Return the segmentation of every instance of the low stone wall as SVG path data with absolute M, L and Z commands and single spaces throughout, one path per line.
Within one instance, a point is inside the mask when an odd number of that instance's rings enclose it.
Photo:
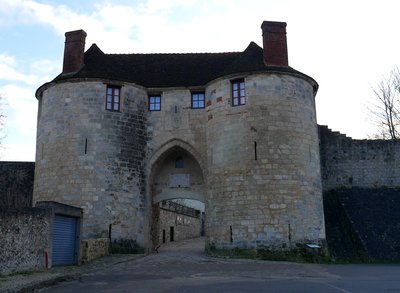
M 107 238 L 100 238 L 96 239 L 91 239 L 83 240 L 81 245 L 82 249 L 82 256 L 81 261 L 82 263 L 86 263 L 101 257 L 106 256 L 109 254 L 109 239 Z
M 3 275 L 15 272 L 19 272 L 45 268 L 46 264 L 45 252 L 49 251 L 50 243 L 50 226 L 52 214 L 47 210 L 35 208 L 27 208 L 19 210 L 0 210 L 0 275 Z

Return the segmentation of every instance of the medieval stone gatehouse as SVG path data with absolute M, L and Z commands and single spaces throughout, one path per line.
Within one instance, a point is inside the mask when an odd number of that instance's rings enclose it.
M 206 247 L 211 248 L 266 248 L 278 250 L 294 248 L 297 244 L 324 242 L 325 237 L 318 134 L 314 99 L 319 86 L 312 78 L 288 66 L 285 22 L 262 22 L 263 48 L 252 42 L 243 52 L 221 53 L 155 54 L 105 54 L 95 43 L 84 53 L 86 33 L 81 30 L 66 33 L 63 72 L 52 81 L 41 86 L 35 95 L 39 101 L 34 201 L 54 201 L 82 208 L 82 239 L 105 237 L 111 232 L 114 239 L 134 239 L 142 246 L 150 248 L 160 239 L 153 232 L 158 230 L 153 207 L 163 200 L 178 198 L 196 199 L 205 202 L 205 219 Z

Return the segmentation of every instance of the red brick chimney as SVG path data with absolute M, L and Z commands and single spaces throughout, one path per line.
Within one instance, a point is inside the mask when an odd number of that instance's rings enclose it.
M 65 74 L 77 72 L 84 64 L 84 58 L 85 40 L 87 35 L 85 31 L 81 30 L 75 30 L 77 31 L 65 32 L 65 45 L 64 54 L 63 69 L 62 73 Z
M 264 61 L 265 65 L 288 66 L 288 54 L 287 50 L 286 29 L 286 22 L 280 22 L 264 21 L 261 26 L 262 30 L 263 39 L 264 57 Z

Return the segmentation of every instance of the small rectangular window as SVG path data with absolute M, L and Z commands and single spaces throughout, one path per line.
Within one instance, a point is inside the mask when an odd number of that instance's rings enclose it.
M 232 81 L 232 105 L 234 106 L 245 105 L 246 103 L 245 83 L 244 79 L 239 79 L 241 80 L 236 80 Z
M 194 92 L 192 93 L 191 102 L 191 108 L 194 109 L 198 109 L 205 108 L 205 93 L 203 92 Z
M 115 86 L 107 85 L 106 104 L 106 109 L 110 111 L 120 111 L 120 95 L 121 87 L 117 86 Z
M 149 111 L 160 111 L 161 109 L 161 96 L 159 95 L 151 95 L 148 97 L 148 101 Z

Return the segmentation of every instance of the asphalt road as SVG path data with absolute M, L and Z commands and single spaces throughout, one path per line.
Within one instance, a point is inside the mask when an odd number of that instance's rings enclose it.
M 40 292 L 147 292 L 234 292 L 357 292 L 400 292 L 400 265 L 326 265 L 244 260 L 220 259 L 206 257 L 203 252 L 204 239 L 198 239 L 171 244 L 161 247 L 160 253 L 151 255 L 138 259 L 119 263 L 105 270 L 101 269 L 93 273 L 83 275 L 77 279 L 59 284 L 52 287 L 40 290 Z

